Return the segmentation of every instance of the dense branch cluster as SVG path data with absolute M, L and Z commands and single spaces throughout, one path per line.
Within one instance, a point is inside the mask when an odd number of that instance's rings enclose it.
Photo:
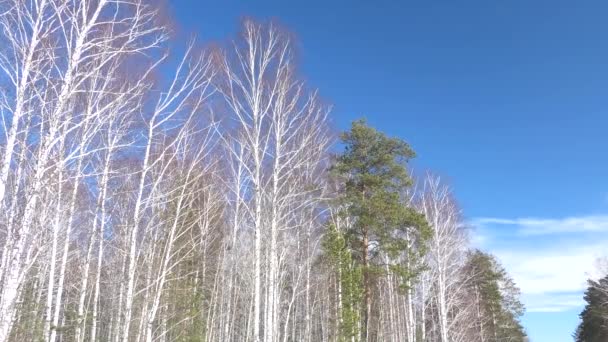
M 604 257 L 598 259 L 595 265 L 600 276 L 599 279 L 590 279 L 587 281 L 588 287 L 584 294 L 585 306 L 579 315 L 580 321 L 575 332 L 573 333 L 574 341 L 579 342 L 598 342 L 606 340 L 608 337 L 608 266 L 607 259 Z
M 470 249 L 462 217 L 448 187 L 431 175 L 415 180 L 405 166 L 414 153 L 407 144 L 357 122 L 341 139 L 346 151 L 337 157 L 329 153 L 334 142 L 328 124 L 329 107 L 300 78 L 294 62 L 292 37 L 274 25 L 244 21 L 240 35 L 224 49 L 198 49 L 194 42 L 187 45 L 178 59 L 168 52 L 169 32 L 161 20 L 158 8 L 144 0 L 0 0 L 0 261 L 0 341 L 252 341 L 256 342 L 319 341 L 523 341 L 527 338 L 517 320 L 522 311 L 515 285 L 493 256 Z

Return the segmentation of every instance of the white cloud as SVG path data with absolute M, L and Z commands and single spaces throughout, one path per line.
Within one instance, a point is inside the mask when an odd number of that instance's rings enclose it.
M 608 215 L 588 215 L 590 216 L 568 217 L 556 219 L 530 218 L 521 218 L 511 219 L 484 217 L 473 220 L 473 225 L 482 226 L 495 225 L 493 226 L 502 225 L 517 227 L 516 228 L 521 235 L 537 235 L 586 232 L 608 232 Z
M 505 266 L 523 292 L 529 294 L 539 294 L 555 292 L 564 292 L 581 291 L 586 288 L 586 279 L 593 269 L 594 261 L 600 254 L 601 246 L 575 249 L 570 249 L 569 246 L 557 245 L 552 249 L 523 249 L 515 247 L 514 249 L 493 251 Z
M 475 233 L 470 236 L 471 240 L 471 244 L 475 247 L 480 247 L 488 243 L 489 242 L 488 237 L 488 236 L 478 231 L 475 232 Z
M 481 246 L 496 255 L 520 288 L 524 303 L 529 312 L 557 312 L 580 308 L 584 303 L 581 295 L 586 288 L 586 280 L 591 276 L 596 277 L 596 260 L 608 252 L 608 216 L 583 216 L 558 219 L 522 218 L 514 219 L 490 218 L 474 219 L 473 224 L 481 227 L 480 233 L 483 238 L 473 240 L 479 242 Z M 505 231 L 503 225 L 507 225 L 512 228 Z M 574 234 L 578 232 L 586 234 Z
M 574 308 L 579 308 L 585 304 L 580 293 L 566 293 L 564 294 L 540 295 L 523 295 L 524 300 L 527 304 L 527 312 L 561 312 L 573 309 Z

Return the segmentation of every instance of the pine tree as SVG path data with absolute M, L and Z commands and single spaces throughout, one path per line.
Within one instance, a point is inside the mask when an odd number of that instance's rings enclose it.
M 412 234 L 421 237 L 420 241 L 428 239 L 429 229 L 424 217 L 413 209 L 405 205 L 402 196 L 412 183 L 406 168 L 406 163 L 416 155 L 407 143 L 402 140 L 389 137 L 366 125 L 364 121 L 357 121 L 352 124 L 351 130 L 342 134 L 341 140 L 345 147 L 344 153 L 338 157 L 332 169 L 334 175 L 345 181 L 339 201 L 344 210 L 343 214 L 349 217 L 352 223 L 343 233 L 343 237 L 354 261 L 361 270 L 362 301 L 361 337 L 365 341 L 370 336 L 368 332 L 371 308 L 371 300 L 374 278 L 381 276 L 386 269 L 382 264 L 382 257 L 394 258 L 405 253 L 412 257 L 411 249 Z M 403 282 L 406 285 L 416 272 L 402 265 L 392 265 L 391 271 L 402 276 Z
M 588 288 L 585 293 L 584 299 L 587 303 L 580 315 L 581 321 L 574 336 L 576 342 L 599 342 L 608 341 L 608 275 L 598 281 L 588 280 Z
M 527 336 L 519 320 L 524 311 L 524 305 L 519 301 L 520 292 L 506 271 L 493 256 L 478 250 L 470 252 L 465 268 L 470 278 L 469 287 L 471 296 L 475 301 L 477 316 L 474 334 L 480 336 L 481 340 L 494 342 L 503 341 L 523 342 L 527 340 Z
M 325 235 L 323 243 L 326 258 L 329 262 L 332 268 L 336 270 L 338 285 L 340 289 L 340 306 L 338 332 L 338 341 L 343 342 L 357 340 L 360 334 L 359 330 L 360 314 L 360 303 L 362 295 L 361 281 L 362 281 L 361 267 L 354 263 L 351 253 L 347 247 L 343 233 L 337 230 L 334 225 L 330 225 L 329 229 Z

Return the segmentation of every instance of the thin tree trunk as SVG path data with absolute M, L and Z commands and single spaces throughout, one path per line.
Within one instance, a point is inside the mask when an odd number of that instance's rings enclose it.
M 362 325 L 362 340 L 367 342 L 369 337 L 369 323 L 371 311 L 371 298 L 369 278 L 368 272 L 369 258 L 369 241 L 367 229 L 364 229 L 362 245 L 363 259 L 363 283 L 364 315 Z

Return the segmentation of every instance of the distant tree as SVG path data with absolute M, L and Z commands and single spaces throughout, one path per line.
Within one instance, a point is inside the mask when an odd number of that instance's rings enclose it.
M 524 311 L 524 305 L 519 301 L 520 292 L 506 271 L 493 256 L 478 250 L 470 252 L 465 268 L 469 278 L 469 289 L 475 305 L 475 323 L 472 328 L 472 341 L 510 341 L 514 342 L 527 341 L 527 336 L 519 320 Z
M 342 134 L 341 139 L 345 147 L 344 153 L 338 157 L 332 170 L 337 177 L 344 180 L 344 184 L 339 201 L 351 223 L 344 229 L 343 236 L 347 248 L 351 251 L 353 260 L 361 269 L 363 309 L 362 310 L 361 335 L 367 341 L 371 307 L 371 300 L 374 277 L 385 273 L 385 257 L 394 258 L 409 252 L 412 234 L 428 235 L 428 226 L 423 215 L 405 205 L 402 196 L 412 184 L 405 165 L 415 154 L 409 145 L 402 140 L 389 137 L 366 125 L 364 121 L 357 121 L 352 124 L 351 130 Z M 392 264 L 391 271 L 401 276 L 405 285 L 415 272 L 403 266 Z
M 608 341 L 608 275 L 598 281 L 588 280 L 588 288 L 585 293 L 584 299 L 587 303 L 580 315 L 581 321 L 575 333 L 575 342 L 593 342 Z

